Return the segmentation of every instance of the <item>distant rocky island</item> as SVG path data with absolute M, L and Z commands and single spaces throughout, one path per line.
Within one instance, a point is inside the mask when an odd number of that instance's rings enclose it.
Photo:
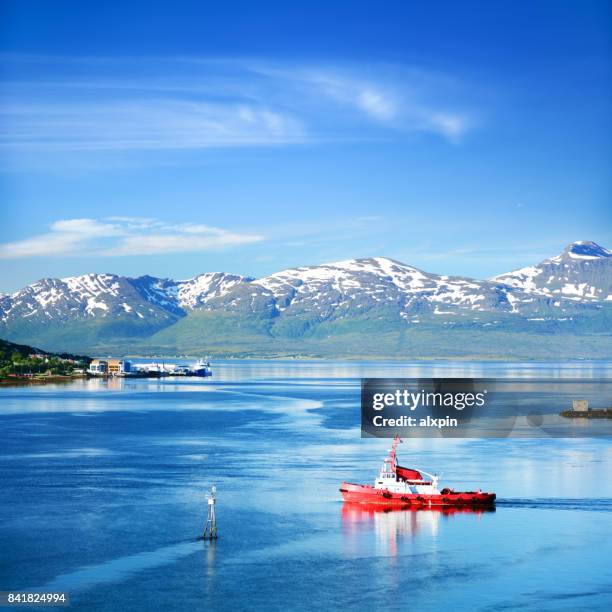
M 208 272 L 184 281 L 147 276 L 135 278 L 95 273 L 75 277 L 43 279 L 9 295 L 0 295 L 0 336 L 12 341 L 44 347 L 48 351 L 67 351 L 121 355 L 189 355 L 208 354 L 218 357 L 262 357 L 412 359 L 608 359 L 612 354 L 612 252 L 593 242 L 581 241 L 570 244 L 560 254 L 536 264 L 484 280 L 430 273 L 382 256 L 288 269 L 257 279 L 219 272 Z

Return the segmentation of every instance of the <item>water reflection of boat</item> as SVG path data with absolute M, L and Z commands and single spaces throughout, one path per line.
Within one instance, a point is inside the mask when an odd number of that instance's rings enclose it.
M 414 506 L 427 508 L 436 507 L 469 506 L 493 506 L 496 497 L 495 493 L 483 492 L 481 490 L 457 492 L 449 488 L 438 489 L 438 476 L 419 470 L 398 466 L 396 452 L 397 446 L 401 441 L 399 436 L 395 436 L 389 455 L 384 462 L 374 486 L 343 482 L 340 488 L 343 499 L 348 502 L 374 503 L 389 506 Z
M 468 514 L 477 515 L 485 513 L 493 513 L 496 511 L 495 506 L 486 507 L 482 506 L 445 506 L 426 508 L 415 506 L 400 507 L 396 506 L 389 507 L 374 503 L 372 504 L 356 502 L 344 502 L 342 506 L 342 518 L 348 522 L 355 521 L 363 521 L 368 520 L 378 515 L 415 515 L 417 514 L 425 516 L 450 516 L 458 514 Z
M 403 537 L 414 537 L 420 533 L 426 534 L 435 537 L 438 532 L 440 521 L 449 520 L 456 515 L 479 515 L 496 511 L 494 507 L 451 507 L 423 508 L 411 506 L 402 508 L 398 507 L 386 507 L 379 504 L 371 504 L 344 502 L 342 506 L 342 521 L 343 531 L 348 542 L 358 542 L 362 533 L 374 530 L 377 542 L 382 545 L 386 552 L 394 556 L 397 552 L 397 542 Z

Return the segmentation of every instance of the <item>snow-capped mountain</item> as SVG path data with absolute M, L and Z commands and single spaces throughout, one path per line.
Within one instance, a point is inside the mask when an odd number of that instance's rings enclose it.
M 43 279 L 13 294 L 0 297 L 0 317 L 3 322 L 19 319 L 38 320 L 45 323 L 70 319 L 104 319 L 115 318 L 154 321 L 160 319 L 164 321 L 185 315 L 185 310 L 202 305 L 214 297 L 219 297 L 241 282 L 251 280 L 239 276 L 220 273 L 207 273 L 185 281 L 176 281 L 148 276 L 131 278 L 110 274 L 90 274 L 59 279 Z
M 612 300 L 612 251 L 588 241 L 573 242 L 557 256 L 546 260 L 535 266 L 530 266 L 497 276 L 490 280 L 536 294 L 549 297 L 560 297 L 576 301 L 601 301 Z
M 32 325 L 36 323 L 45 325 L 60 321 L 84 319 L 109 318 L 130 318 L 137 319 L 167 318 L 167 313 L 146 300 L 127 278 L 110 274 L 90 274 L 81 276 L 59 279 L 43 279 L 11 295 L 3 297 L 0 303 L 1 318 L 5 322 L 12 322 Z
M 388 258 L 377 257 L 342 261 L 316 266 L 288 269 L 241 286 L 239 290 L 227 293 L 219 300 L 213 300 L 203 308 L 211 311 L 222 306 L 225 311 L 250 312 L 268 311 L 273 316 L 284 317 L 295 315 L 314 317 L 321 319 L 344 318 L 380 310 L 396 312 L 403 319 L 416 318 L 424 314 L 442 315 L 465 311 L 533 312 L 536 307 L 549 307 L 549 300 L 517 288 L 493 282 L 431 274 Z
M 111 344 L 119 339 L 133 347 L 133 340 L 160 336 L 165 343 L 174 343 L 177 338 L 186 338 L 191 346 L 202 342 L 214 332 L 214 339 L 222 342 L 225 336 L 238 334 L 238 342 L 247 342 L 242 330 L 261 338 L 299 338 L 367 329 L 369 334 L 383 329 L 399 333 L 419 327 L 446 329 L 453 325 L 524 329 L 529 332 L 540 322 L 556 322 L 566 328 L 579 328 L 577 321 L 587 321 L 589 331 L 601 329 L 612 308 L 612 253 L 591 242 L 577 242 L 568 246 L 561 254 L 533 266 L 484 280 L 433 274 L 385 257 L 365 258 L 284 270 L 256 280 L 232 274 L 207 273 L 182 281 L 147 276 L 131 278 L 110 274 L 91 274 L 60 279 L 43 279 L 10 295 L 0 295 L 0 337 L 36 344 L 44 348 L 80 351 L 99 342 Z

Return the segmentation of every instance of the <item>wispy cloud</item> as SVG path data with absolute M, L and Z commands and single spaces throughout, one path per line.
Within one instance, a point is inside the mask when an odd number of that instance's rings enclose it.
M 13 77 L 3 82 L 4 103 L 0 111 L 0 143 L 5 149 L 24 151 L 73 150 L 85 151 L 198 149 L 290 145 L 347 138 L 358 139 L 379 138 L 381 134 L 398 137 L 410 132 L 431 133 L 456 143 L 473 125 L 474 110 L 468 112 L 458 102 L 461 88 L 455 79 L 420 70 L 398 66 L 313 65 L 270 62 L 241 59 L 171 58 L 87 60 L 82 58 L 77 62 L 61 58 L 11 57 L 5 59 Z
M 293 82 L 298 88 L 305 89 L 312 88 L 321 96 L 355 111 L 364 118 L 379 126 L 400 134 L 410 132 L 422 132 L 436 134 L 456 143 L 475 125 L 474 117 L 456 104 L 457 108 L 450 107 L 448 100 L 459 96 L 459 88 L 455 80 L 441 75 L 416 69 L 397 66 L 380 65 L 363 68 L 330 66 L 315 68 L 294 69 L 290 72 L 274 69 L 264 72 Z
M 285 114 L 246 104 L 219 104 L 158 98 L 151 100 L 93 101 L 76 104 L 72 102 L 52 106 L 36 104 L 5 105 L 2 111 L 4 115 L 2 141 L 5 146 L 29 150 L 112 150 L 197 149 L 244 146 L 265 146 L 296 143 L 305 141 L 304 129 L 299 121 Z
M 206 251 L 259 242 L 264 239 L 261 235 L 231 231 L 206 225 L 189 223 L 179 224 L 170 224 L 155 220 L 127 217 L 112 217 L 100 220 L 86 218 L 54 221 L 47 233 L 31 237 L 23 240 L 0 244 L 0 259 L 17 259 L 33 257 L 72 255 L 76 252 L 83 252 L 100 257 L 148 255 L 172 253 Z

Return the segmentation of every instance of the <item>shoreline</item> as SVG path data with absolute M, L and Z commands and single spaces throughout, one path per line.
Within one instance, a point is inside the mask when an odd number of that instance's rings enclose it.
M 16 386 L 37 385 L 55 383 L 60 383 L 73 382 L 79 380 L 87 380 L 86 376 L 79 375 L 75 376 L 67 375 L 52 375 L 54 376 L 34 378 L 22 377 L 0 378 L 0 386 L 3 387 Z
M 612 360 L 602 358 L 588 359 L 578 358 L 561 360 L 555 359 L 532 359 L 528 358 L 514 359 L 508 359 L 503 356 L 496 357 L 486 356 L 445 356 L 433 357 L 425 356 L 408 358 L 389 356 L 340 356 L 336 357 L 324 356 L 285 355 L 239 356 L 210 354 L 211 361 L 281 361 L 294 362 L 298 361 L 345 362 L 353 362 L 357 361 L 368 362 L 413 363 L 446 362 L 450 363 L 459 362 L 483 362 L 517 364 L 555 364 L 559 363 L 576 364 L 612 364 Z M 119 358 L 133 360 L 193 360 L 198 358 L 197 356 L 183 355 L 138 355 L 126 354 Z
M 566 410 L 559 413 L 561 417 L 572 419 L 577 419 L 581 418 L 588 419 L 612 419 L 612 408 L 605 409 L 591 409 L 583 411 Z

